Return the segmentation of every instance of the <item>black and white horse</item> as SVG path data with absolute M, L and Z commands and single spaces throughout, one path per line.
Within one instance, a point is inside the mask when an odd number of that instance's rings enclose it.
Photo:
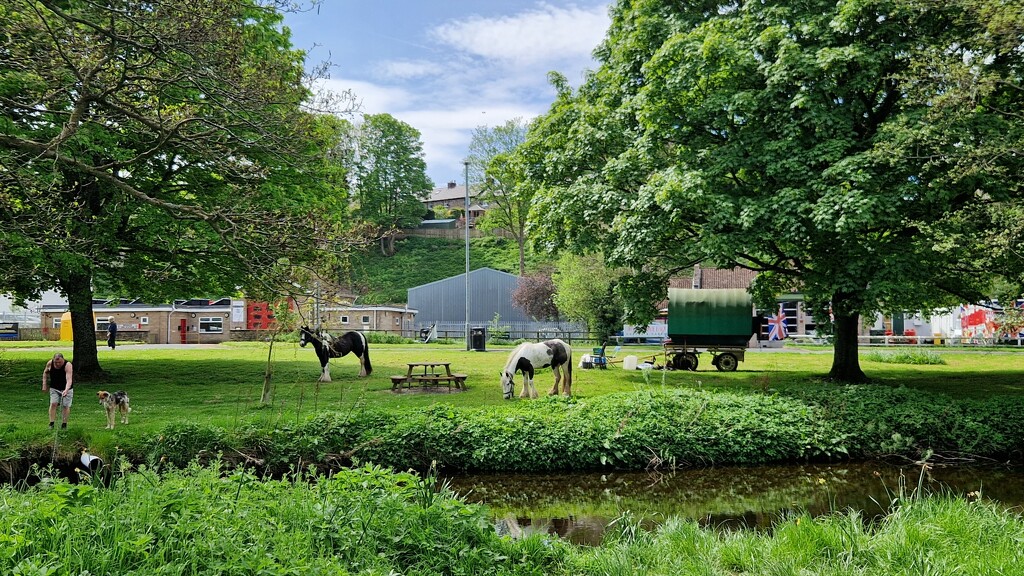
M 522 372 L 524 383 L 520 398 L 537 398 L 538 395 L 533 383 L 533 379 L 535 370 L 551 366 L 554 376 L 554 385 L 548 395 L 558 395 L 560 381 L 564 376 L 563 391 L 564 396 L 571 396 L 572 372 L 572 351 L 569 345 L 557 338 L 539 343 L 524 343 L 515 348 L 511 353 L 501 376 L 504 399 L 511 399 L 514 393 L 514 376 L 517 371 Z
M 328 363 L 330 358 L 340 358 L 351 352 L 360 360 L 360 371 L 359 376 L 369 376 L 372 372 L 372 367 L 370 361 L 367 341 L 364 335 L 355 331 L 349 331 L 336 339 L 326 332 L 316 335 L 308 326 L 302 326 L 300 330 L 300 338 L 299 343 L 302 348 L 308 343 L 312 343 L 321 364 L 322 372 L 319 382 L 330 382 L 331 378 Z

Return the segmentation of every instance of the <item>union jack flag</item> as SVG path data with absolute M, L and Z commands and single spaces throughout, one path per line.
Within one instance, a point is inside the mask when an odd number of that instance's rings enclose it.
M 782 303 L 779 306 L 778 314 L 767 318 L 769 329 L 769 340 L 782 340 L 788 337 L 788 330 L 786 324 L 786 315 Z

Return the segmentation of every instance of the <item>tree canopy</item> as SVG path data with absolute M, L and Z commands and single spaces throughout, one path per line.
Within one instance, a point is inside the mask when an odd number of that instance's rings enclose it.
M 333 245 L 346 239 L 339 218 L 346 200 L 345 173 L 330 153 L 342 134 L 338 119 L 318 112 L 345 112 L 349 99 L 318 100 L 308 87 L 303 52 L 292 48 L 276 5 L 255 0 L 225 0 L 185 5 L 173 0 L 107 2 L 11 0 L 0 7 L 5 36 L 0 41 L 0 212 L 5 223 L 0 233 L 0 288 L 26 298 L 55 287 L 67 296 L 73 321 L 75 370 L 86 377 L 99 371 L 92 316 L 92 290 L 154 299 L 232 293 L 239 289 L 265 294 L 280 286 L 280 279 L 316 258 L 311 248 Z M 313 102 L 329 109 L 310 109 Z
M 522 158 L 511 154 L 526 140 L 527 124 L 520 118 L 514 118 L 499 126 L 493 127 L 481 126 L 474 130 L 470 144 L 469 164 L 472 181 L 479 183 L 480 194 L 477 199 L 488 204 L 488 210 L 480 225 L 481 229 L 500 228 L 508 231 L 517 242 L 519 249 L 519 275 L 524 276 L 526 266 L 527 220 L 534 191 L 525 176 L 526 169 Z
M 628 265 L 634 272 L 619 283 L 630 321 L 642 325 L 654 314 L 653 304 L 664 298 L 667 277 L 696 263 L 758 270 L 753 292 L 762 306 L 782 291 L 801 291 L 822 326 L 830 304 L 836 316 L 833 379 L 865 381 L 857 357 L 858 316 L 884 311 L 926 309 L 988 298 L 997 278 L 1021 292 L 1021 228 L 999 215 L 1019 213 L 1024 61 L 1020 37 L 1022 11 L 997 0 L 944 3 L 916 0 L 677 2 L 642 0 L 616 2 L 606 39 L 596 52 L 600 65 L 575 92 L 556 75 L 557 101 L 531 132 L 522 152 L 543 160 L 529 174 L 540 189 L 531 214 L 542 246 L 604 253 L 612 265 Z
M 427 174 L 420 131 L 388 114 L 367 114 L 359 126 L 353 126 L 350 135 L 351 156 L 349 162 L 355 202 L 355 215 L 375 228 L 382 239 L 382 250 L 385 255 L 394 254 L 394 235 L 398 228 L 417 226 L 422 219 L 425 210 L 422 203 L 434 186 Z

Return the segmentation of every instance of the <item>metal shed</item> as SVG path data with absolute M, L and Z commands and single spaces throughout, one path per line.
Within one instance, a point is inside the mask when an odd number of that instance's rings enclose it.
M 518 287 L 519 277 L 515 275 L 489 268 L 481 268 L 469 272 L 470 304 L 470 323 L 476 325 L 485 325 L 494 319 L 495 314 L 500 315 L 501 322 L 526 322 L 531 320 L 524 312 L 512 303 L 512 293 Z M 466 322 L 466 274 L 461 274 L 408 289 L 408 306 L 417 310 L 416 325 L 428 325 L 449 322 Z

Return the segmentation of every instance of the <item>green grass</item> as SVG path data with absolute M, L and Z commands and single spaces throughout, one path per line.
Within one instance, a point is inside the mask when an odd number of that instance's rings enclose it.
M 371 345 L 372 376 L 359 379 L 357 359 L 350 357 L 332 360 L 332 383 L 318 383 L 319 365 L 312 350 L 292 343 L 275 343 L 272 367 L 273 402 L 267 406 L 259 405 L 268 351 L 266 343 L 230 343 L 211 349 L 168 349 L 134 346 L 99 351 L 102 366 L 109 374 L 107 381 L 78 383 L 71 425 L 99 435 L 116 435 L 132 429 L 153 431 L 173 422 L 200 422 L 231 428 L 252 422 L 297 421 L 323 411 L 347 410 L 354 406 L 424 407 L 439 403 L 471 408 L 503 404 L 498 377 L 511 347 L 489 347 L 488 352 L 470 352 L 454 345 Z M 574 370 L 573 394 L 582 398 L 663 387 L 758 393 L 765 391 L 802 392 L 836 386 L 820 380 L 832 365 L 830 352 L 751 352 L 735 373 L 725 373 L 710 369 L 708 356 L 703 357 L 700 371 L 626 372 L 613 363 L 608 370 Z M 1024 353 L 945 353 L 946 365 L 863 364 L 876 385 L 943 393 L 955 398 L 983 398 L 994 395 L 1024 395 Z M 63 350 L 73 363 L 70 347 L 51 347 L 48 342 L 32 349 L 22 342 L 16 347 L 0 347 L 0 358 L 7 360 L 11 372 L 3 381 L 5 401 L 0 407 L 0 429 L 13 427 L 27 434 L 46 424 L 47 398 L 40 388 L 42 368 L 55 350 Z M 469 374 L 465 393 L 392 393 L 389 375 L 406 373 L 406 362 L 451 361 L 452 371 Z M 132 424 L 109 433 L 103 430 L 103 413 L 93 394 L 99 389 L 127 390 L 133 401 Z M 550 370 L 542 370 L 536 377 L 538 391 L 545 394 L 553 382 Z M 657 347 L 625 348 L 620 354 L 655 354 Z M 517 396 L 522 379 L 517 375 Z
M 0 407 L 0 458 L 18 455 L 27 447 L 59 446 L 70 454 L 85 446 L 107 455 L 121 446 L 146 447 L 170 425 L 217 427 L 229 433 L 250 429 L 271 430 L 302 425 L 318 414 L 352 414 L 374 408 L 399 414 L 413 409 L 417 422 L 432 407 L 450 406 L 468 410 L 534 405 L 535 401 L 502 399 L 498 375 L 504 365 L 510 347 L 489 347 L 488 352 L 468 352 L 455 345 L 372 345 L 370 353 L 375 372 L 368 378 L 358 378 L 357 359 L 350 357 L 332 360 L 333 383 L 318 383 L 319 366 L 313 351 L 290 342 L 274 344 L 271 403 L 259 404 L 268 352 L 267 343 L 231 343 L 211 349 L 126 346 L 115 351 L 100 349 L 100 360 L 109 377 L 102 382 L 78 382 L 68 431 L 57 436 L 47 428 L 47 397 L 41 390 L 41 370 L 54 350 L 61 349 L 72 359 L 69 348 L 0 348 L 0 361 L 9 373 L 2 381 L 5 402 Z M 630 395 L 646 391 L 701 391 L 763 396 L 767 393 L 818 403 L 835 396 L 836 385 L 822 381 L 831 364 L 831 354 L 825 352 L 751 351 L 735 373 L 708 370 L 709 359 L 705 355 L 700 372 L 623 371 L 615 363 L 607 370 L 574 370 L 573 394 L 578 402 L 611 394 Z M 946 365 L 865 364 L 877 387 L 946 394 L 953 400 L 1024 395 L 1024 355 L 1004 353 L 945 353 Z M 944 415 L 887 413 L 888 401 L 909 406 L 910 396 L 903 394 L 899 400 L 882 395 L 865 404 L 844 402 L 828 407 L 830 420 L 878 415 L 882 428 L 848 430 L 867 443 L 852 446 L 870 452 L 889 447 L 903 451 L 940 438 L 930 425 L 918 425 L 917 418 L 930 423 Z M 406 373 L 406 362 L 449 361 L 453 371 L 468 374 L 466 393 L 392 393 L 389 375 Z M 109 431 L 94 392 L 127 390 L 133 402 L 130 423 Z M 552 386 L 551 372 L 543 369 L 535 379 L 542 395 Z M 552 408 L 539 407 L 537 415 L 517 410 L 515 418 L 537 419 Z M 658 348 L 630 348 L 619 353 L 654 354 Z M 825 439 L 821 447 L 849 446 L 848 441 Z M 988 449 L 1000 450 L 1007 438 L 998 438 Z M 901 433 L 886 441 L 883 429 Z M 927 402 L 912 411 L 926 410 Z M 522 379 L 517 377 L 517 395 Z
M 389 257 L 382 256 L 379 250 L 372 248 L 352 256 L 350 276 L 353 284 L 360 287 L 360 302 L 367 304 L 407 302 L 407 289 L 465 273 L 465 241 L 411 236 L 396 242 L 396 253 Z M 494 237 L 470 239 L 470 261 L 472 270 L 487 267 L 515 274 L 519 272 L 518 248 L 516 243 L 510 239 Z M 528 251 L 526 257 L 527 269 L 532 270 L 546 262 L 545 258 Z

